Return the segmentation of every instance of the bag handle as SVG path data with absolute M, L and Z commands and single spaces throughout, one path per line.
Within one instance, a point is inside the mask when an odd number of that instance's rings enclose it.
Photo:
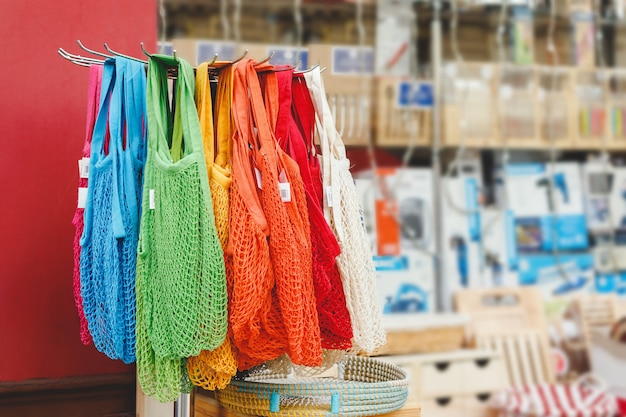
M 276 132 L 279 114 L 279 105 L 278 88 L 277 75 L 273 68 L 268 69 L 256 74 L 263 91 L 264 105 L 272 132 Z
M 103 65 L 91 65 L 89 69 L 88 94 L 87 109 L 87 119 L 85 139 L 82 154 L 84 158 L 90 155 L 91 147 L 91 142 L 99 107 L 100 95 L 102 81 Z
M 292 81 L 292 115 L 300 130 L 310 159 L 317 157 L 317 149 L 314 143 L 315 111 L 303 74 L 294 74 Z
M 252 60 L 248 60 L 245 65 L 249 96 L 250 106 L 252 110 L 252 119 L 257 130 L 257 139 L 260 147 L 265 149 L 265 155 L 269 158 L 270 162 L 276 163 L 276 148 L 277 144 L 273 134 L 265 107 L 261 87 L 257 73 L 257 68 L 261 71 L 267 70 L 265 65 L 256 68 Z M 267 65 L 270 69 L 274 67 Z
M 118 61 L 121 65 L 118 70 L 118 74 L 123 73 L 125 87 L 123 93 L 124 101 L 126 136 L 126 149 L 120 148 L 120 161 L 120 172 L 123 176 L 124 185 L 124 198 L 129 209 L 130 219 L 130 228 L 138 228 L 139 205 L 137 198 L 138 193 L 137 186 L 137 179 L 135 175 L 135 169 L 142 166 L 145 159 L 146 123 L 146 91 L 146 77 L 143 63 L 119 57 Z
M 205 162 L 210 176 L 210 170 L 214 162 L 214 136 L 213 113 L 210 82 L 208 75 L 208 61 L 199 65 L 196 70 L 196 84 L 195 93 L 196 105 L 199 118 L 203 141 Z
M 155 140 L 149 140 L 149 147 L 159 154 L 175 163 L 188 155 L 202 151 L 202 136 L 194 100 L 194 83 L 193 68 L 186 60 L 165 55 L 154 54 L 149 58 L 148 72 L 147 105 L 148 115 L 152 114 L 152 118 L 155 122 Z M 169 109 L 167 105 L 167 68 L 177 68 L 177 78 L 173 128 L 169 128 Z M 170 131 L 172 139 L 169 153 L 165 151 Z
M 228 64 L 221 69 L 219 75 L 216 98 L 215 118 L 217 126 L 215 130 L 216 140 L 218 147 L 218 152 L 215 159 L 215 163 L 226 170 L 230 171 L 232 147 L 232 140 L 234 129 L 234 122 L 232 114 L 233 86 L 233 76 L 234 64 Z
M 143 63 L 131 60 L 126 60 L 125 87 L 126 85 L 125 97 L 126 125 L 128 142 L 129 142 L 133 157 L 140 162 L 146 161 L 145 160 L 147 125 L 146 112 L 146 75 Z
M 251 123 L 251 116 L 246 79 L 246 60 L 235 64 L 233 75 L 233 85 L 232 112 L 235 116 L 235 129 L 232 142 L 232 164 L 233 180 L 237 182 L 238 189 L 251 215 L 265 234 L 269 237 L 269 226 L 265 217 L 256 188 L 257 186 L 251 170 L 251 163 L 253 162 L 252 153 L 257 146 Z M 228 239 L 227 252 L 231 252 L 232 239 Z
M 284 150 L 289 138 L 289 129 L 291 117 L 292 91 L 291 82 L 293 72 L 292 68 L 275 73 L 275 77 L 277 82 L 278 98 L 278 108 L 277 121 L 275 125 L 275 137 L 281 147 Z

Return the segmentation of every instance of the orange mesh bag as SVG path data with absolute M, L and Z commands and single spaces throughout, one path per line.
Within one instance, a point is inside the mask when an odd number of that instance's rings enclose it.
M 308 366 L 318 366 L 322 364 L 322 352 L 319 323 L 317 315 L 312 274 L 312 260 L 309 224 L 304 187 L 297 164 L 282 151 L 274 138 L 265 107 L 277 109 L 277 94 L 269 95 L 266 105 L 254 64 L 250 60 L 235 69 L 236 82 L 244 77 L 247 82 L 247 90 L 235 91 L 235 97 L 248 94 L 255 130 L 249 141 L 252 145 L 252 150 L 258 174 L 258 192 L 262 206 L 270 231 L 269 247 L 276 280 L 276 288 L 283 320 L 287 331 L 289 344 L 287 353 L 294 364 Z M 266 76 L 266 82 L 276 86 L 275 74 L 271 73 Z M 273 69 L 271 65 L 258 70 Z
M 220 72 L 216 102 L 216 111 L 217 129 L 214 130 L 210 83 L 208 77 L 208 64 L 204 63 L 198 66 L 196 73 L 196 102 L 203 139 L 205 158 L 214 211 L 217 234 L 223 249 L 228 241 L 229 209 L 229 189 L 231 182 L 230 151 L 230 144 L 233 129 L 231 113 L 232 89 L 233 82 L 232 77 L 233 69 L 232 65 L 225 65 Z M 204 350 L 198 356 L 187 358 L 187 372 L 192 383 L 207 390 L 223 389 L 229 382 L 237 370 L 237 364 L 228 336 L 223 343 L 213 351 Z M 218 145 L 218 154 L 214 162 L 215 148 L 215 140 Z
M 244 76 L 236 71 L 234 75 L 233 100 L 233 111 L 235 126 L 232 143 L 232 164 L 233 174 L 230 192 L 230 219 L 228 244 L 225 251 L 229 300 L 228 306 L 229 318 L 229 329 L 237 355 L 238 369 L 244 370 L 276 358 L 285 353 L 288 345 L 288 338 L 282 317 L 276 290 L 273 266 L 270 258 L 269 239 L 270 230 L 256 190 L 257 185 L 252 170 L 252 151 L 249 140 L 253 131 L 250 115 L 250 108 Z M 235 68 L 244 64 L 240 62 Z

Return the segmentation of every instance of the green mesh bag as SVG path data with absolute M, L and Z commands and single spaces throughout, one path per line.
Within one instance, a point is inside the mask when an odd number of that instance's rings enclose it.
M 177 397 L 184 379 L 181 369 L 181 359 L 197 355 L 204 350 L 212 350 L 222 344 L 227 334 L 227 292 L 223 253 L 216 233 L 200 128 L 194 101 L 194 76 L 192 67 L 184 60 L 155 54 L 149 61 L 147 92 L 148 152 L 145 168 L 141 223 L 138 253 L 137 288 L 137 356 L 138 378 L 145 393 L 162 401 L 171 401 Z M 176 87 L 175 109 L 173 117 L 168 104 L 167 68 L 176 68 L 178 73 Z

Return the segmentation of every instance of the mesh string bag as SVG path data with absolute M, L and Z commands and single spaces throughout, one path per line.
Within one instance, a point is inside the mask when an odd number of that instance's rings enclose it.
M 375 269 L 363 220 L 363 213 L 350 170 L 350 163 L 346 156 L 345 147 L 335 127 L 331 112 L 325 95 L 325 91 L 318 67 L 304 75 L 316 113 L 319 137 L 322 151 L 324 197 L 324 210 L 326 218 L 335 234 L 340 245 L 341 253 L 337 260 L 353 330 L 353 349 L 363 351 L 368 353 L 385 344 L 386 338 L 382 324 L 381 309 L 377 298 Z
M 229 213 L 230 220 L 228 244 L 225 252 L 229 295 L 229 327 L 232 337 L 233 347 L 236 351 L 238 370 L 244 370 L 281 356 L 287 351 L 288 338 L 282 317 L 276 289 L 273 266 L 270 258 L 269 239 L 270 232 L 267 219 L 263 211 L 257 190 L 258 183 L 255 179 L 253 157 L 250 140 L 253 130 L 250 114 L 250 108 L 244 72 L 236 71 L 233 75 L 233 113 L 235 124 L 232 145 L 232 158 L 233 180 L 231 186 Z M 236 69 L 247 61 L 237 63 Z
M 74 258 L 73 281 L 74 298 L 78 313 L 80 324 L 80 337 L 83 344 L 87 345 L 92 342 L 92 338 L 88 328 L 88 324 L 84 314 L 83 301 L 80 289 L 80 254 L 81 252 L 80 239 L 84 229 L 84 208 L 77 207 L 72 222 L 75 228 L 73 246 Z M 86 158 L 90 157 L 91 139 L 99 106 L 101 84 L 102 82 L 102 71 L 103 67 L 100 65 L 91 65 L 89 71 L 87 115 L 87 121 L 86 134 L 81 157 Z M 88 187 L 88 178 L 80 177 L 78 187 Z
M 310 172 L 306 145 L 299 128 L 292 114 L 292 97 L 296 91 L 292 92 L 292 82 L 293 70 L 280 70 L 276 75 L 278 82 L 279 102 L 278 119 L 276 125 L 276 137 L 281 146 L 292 159 L 296 161 L 304 184 L 310 224 L 313 272 L 317 312 L 320 325 L 322 347 L 326 349 L 343 350 L 351 348 L 352 330 L 349 313 L 347 309 L 341 279 L 336 264 L 335 259 L 340 253 L 338 242 L 324 218 Z M 304 100 L 299 100 L 299 106 L 293 107 L 294 113 L 307 112 L 314 117 L 314 110 L 309 98 L 308 103 Z M 303 85 L 306 95 L 308 99 L 308 89 Z
M 145 170 L 137 269 L 137 362 L 138 378 L 145 393 L 162 401 L 172 401 L 180 391 L 183 365 L 181 359 L 198 355 L 203 350 L 213 350 L 224 342 L 227 329 L 227 292 L 223 253 L 216 232 L 200 128 L 194 97 L 193 68 L 184 60 L 162 55 L 154 55 L 149 59 L 147 94 L 148 148 Z M 172 126 L 168 103 L 167 68 L 177 68 L 175 108 Z
M 144 67 L 142 63 L 123 58 L 116 58 L 116 71 L 118 75 L 123 74 L 123 122 L 119 126 L 124 129 L 119 135 L 123 140 L 117 150 L 119 152 L 120 206 L 125 232 L 125 238 L 118 244 L 118 248 L 122 271 L 120 284 L 120 291 L 119 306 L 117 311 L 119 323 L 124 323 L 124 337 L 120 339 L 123 343 L 117 350 L 122 351 L 126 362 L 135 362 L 135 349 L 136 297 L 135 292 L 137 249 L 139 230 L 140 203 L 142 192 L 142 176 L 145 159 L 146 127 L 145 119 L 146 115 L 146 77 Z
M 215 116 L 217 128 L 214 130 L 210 84 L 208 77 L 208 63 L 198 65 L 196 72 L 196 102 L 204 144 L 204 151 L 211 192 L 217 232 L 222 248 L 226 246 L 228 239 L 229 213 L 229 189 L 231 182 L 230 151 L 230 142 L 232 137 L 233 125 L 231 113 L 232 89 L 233 82 L 232 77 L 233 65 L 226 65 L 220 70 L 216 98 L 216 105 Z M 208 390 L 221 389 L 227 385 L 237 370 L 237 362 L 228 336 L 221 345 L 212 351 L 204 350 L 197 356 L 188 358 L 186 362 L 188 375 L 193 384 Z M 218 154 L 214 161 L 214 142 L 218 143 Z
M 124 296 L 122 292 L 122 270 L 118 243 L 125 238 L 125 233 L 120 204 L 119 152 L 117 148 L 121 146 L 120 127 L 122 120 L 122 101 L 123 79 L 121 74 L 116 74 L 115 60 L 107 60 L 104 65 L 102 87 L 103 98 L 94 129 L 90 157 L 90 178 L 84 216 L 84 230 L 81 239 L 80 275 L 81 291 L 85 316 L 96 348 L 111 358 L 116 359 L 122 358 L 123 353 L 119 348 L 125 344 L 122 339 L 124 333 L 122 315 L 117 312 L 124 307 Z M 107 126 L 110 136 L 107 147 L 105 142 Z
M 235 92 L 235 96 L 249 95 L 248 103 L 255 129 L 249 138 L 256 170 L 259 180 L 258 194 L 266 218 L 270 233 L 269 245 L 281 315 L 288 335 L 288 355 L 294 364 L 309 366 L 320 366 L 322 361 L 320 331 L 316 308 L 312 274 L 310 231 L 304 188 L 297 164 L 286 155 L 277 144 L 269 123 L 259 79 L 253 62 L 249 60 L 235 67 L 235 87 L 242 83 L 242 88 Z M 271 72 L 267 75 L 266 82 L 276 82 L 275 73 Z M 285 199 L 285 189 L 290 197 Z M 245 102 L 242 96 L 239 102 Z

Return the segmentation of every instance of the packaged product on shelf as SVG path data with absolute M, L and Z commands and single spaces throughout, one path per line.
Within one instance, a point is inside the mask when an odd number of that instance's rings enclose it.
M 432 83 L 428 81 L 405 77 L 377 76 L 375 91 L 376 96 L 375 107 L 375 141 L 378 146 L 426 146 L 430 144 L 432 134 L 431 130 L 432 122 L 432 110 L 434 102 Z
M 501 169 L 496 173 L 499 205 L 512 211 L 515 218 L 515 238 L 518 252 L 552 252 L 553 246 L 558 250 L 582 250 L 588 247 L 587 227 L 584 207 L 579 163 L 573 162 L 560 162 L 555 164 L 531 163 L 508 164 L 506 168 L 506 175 L 502 175 Z
M 614 167 L 610 161 L 594 160 L 583 164 L 583 184 L 585 195 L 585 208 L 589 232 L 595 234 L 603 234 L 618 228 L 622 217 L 626 222 L 626 168 Z M 624 195 L 622 196 L 622 187 Z
M 444 306 L 449 309 L 452 295 L 459 289 L 474 287 L 479 285 L 481 261 L 481 219 L 478 205 L 480 180 L 477 175 L 465 175 L 458 177 L 443 177 L 441 183 L 443 196 L 441 213 L 443 226 L 442 241 L 442 271 L 444 292 Z
M 237 45 L 236 56 L 242 56 L 247 50 L 247 56 L 260 61 L 271 57 L 269 63 L 273 65 L 286 65 L 295 66 L 297 63 L 297 69 L 301 70 L 309 68 L 309 53 L 307 47 L 298 47 L 287 45 L 283 45 L 259 43 L 241 43 Z
M 571 295 L 577 293 L 593 291 L 595 274 L 594 267 L 594 259 L 592 254 L 587 252 L 579 253 L 558 253 L 555 257 L 553 253 L 533 254 L 520 254 L 518 261 L 519 280 L 521 285 L 536 285 L 545 298 L 559 297 Z
M 172 39 L 171 45 L 177 56 L 185 59 L 194 65 L 213 60 L 217 53 L 217 60 L 223 61 L 227 61 L 236 59 L 236 44 L 233 42 L 215 39 L 202 39 L 182 38 Z
M 482 265 L 480 269 L 481 275 L 480 283 L 483 288 L 504 286 L 509 287 L 518 285 L 518 276 L 517 271 L 518 263 L 517 248 L 514 236 L 514 229 L 515 225 L 513 213 L 509 210 L 503 210 L 496 208 L 485 208 L 481 212 L 483 255 Z
M 526 6 L 513 6 L 511 10 L 511 16 L 509 29 L 512 54 L 512 62 L 516 64 L 529 64 L 533 63 L 534 57 L 534 32 L 532 10 Z
M 432 311 L 434 299 L 434 279 L 433 254 L 435 247 L 434 232 L 432 171 L 428 169 L 412 168 L 378 168 L 375 180 L 371 171 L 361 172 L 356 182 L 358 191 L 362 199 L 364 214 L 364 221 L 374 248 L 374 261 L 377 271 L 378 291 L 384 314 L 410 313 Z
M 540 144 L 540 136 L 538 130 L 539 111 L 536 104 L 538 85 L 534 67 L 529 65 L 523 66 L 519 65 L 508 64 L 499 66 L 499 96 L 500 138 L 502 143 L 522 147 L 532 147 Z
M 371 116 L 373 104 L 374 49 L 369 46 L 310 44 L 309 49 L 309 66 L 319 65 L 327 68 L 323 75 L 324 84 L 336 125 L 346 145 L 367 145 L 371 127 Z
M 582 69 L 591 69 L 595 68 L 595 38 L 594 17 L 593 13 L 588 13 L 583 12 L 579 13 L 575 13 L 570 16 L 571 38 L 571 64 Z
M 576 134 L 576 124 L 577 120 L 576 113 L 574 83 L 574 72 L 571 67 L 557 66 L 537 66 L 537 90 L 536 105 L 538 109 L 538 131 L 542 146 L 555 146 L 559 148 L 571 148 L 575 143 L 574 138 Z
M 498 139 L 497 106 L 496 94 L 497 76 L 497 66 L 488 62 L 482 63 L 472 62 L 454 63 L 446 63 L 443 69 L 443 104 L 442 113 L 443 123 L 442 128 L 443 140 L 446 145 L 457 145 L 477 147 L 495 145 Z
M 576 134 L 574 138 L 576 146 L 584 149 L 593 148 L 599 149 L 606 137 L 607 121 L 607 106 L 608 102 L 607 87 L 606 83 L 607 79 L 607 72 L 599 69 L 588 69 L 584 70 L 579 68 L 574 74 L 576 118 Z
M 412 4 L 408 2 L 387 1 L 378 1 L 377 12 L 376 43 L 375 70 L 377 75 L 386 75 L 401 76 L 408 77 L 411 73 L 411 68 L 412 44 L 411 33 L 415 24 L 415 15 Z

